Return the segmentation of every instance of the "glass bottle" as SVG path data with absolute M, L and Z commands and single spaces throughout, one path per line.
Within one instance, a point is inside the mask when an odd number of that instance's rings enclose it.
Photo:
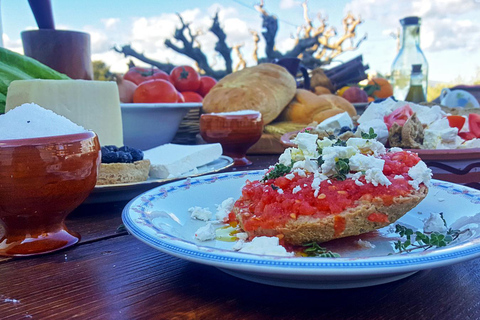
M 422 65 L 412 65 L 411 74 L 410 84 L 408 92 L 406 96 L 405 101 L 413 102 L 418 103 L 426 101 L 424 91 L 422 86 L 423 80 Z
M 427 97 L 428 77 L 428 63 L 420 47 L 420 30 L 421 18 L 412 16 L 401 19 L 400 22 L 403 28 L 402 33 L 402 42 L 401 47 L 392 65 L 391 74 L 391 81 L 393 88 L 394 97 L 398 100 L 404 100 L 408 92 L 410 83 L 412 65 L 421 65 L 422 75 L 423 73 L 422 85 L 424 96 Z

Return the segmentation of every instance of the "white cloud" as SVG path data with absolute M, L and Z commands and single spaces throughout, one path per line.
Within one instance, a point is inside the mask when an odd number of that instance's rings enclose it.
M 108 19 L 103 19 L 101 20 L 107 30 L 109 29 L 113 29 L 120 23 L 120 19 L 118 18 L 106 18 Z
M 281 0 L 280 5 L 280 9 L 289 9 L 300 6 L 301 5 L 301 1 L 291 0 Z
M 354 0 L 346 6 L 345 11 L 351 11 L 361 15 L 366 21 L 372 20 L 377 22 L 384 26 L 386 30 L 394 29 L 400 26 L 399 19 L 408 16 L 419 16 L 422 18 L 421 33 L 421 45 L 424 50 L 434 52 L 441 50 L 453 50 L 458 49 L 469 50 L 475 50 L 480 39 L 480 24 L 461 16 L 469 13 L 476 12 L 480 15 L 480 6 L 473 1 L 461 0 L 423 0 L 401 1 L 379 0 Z

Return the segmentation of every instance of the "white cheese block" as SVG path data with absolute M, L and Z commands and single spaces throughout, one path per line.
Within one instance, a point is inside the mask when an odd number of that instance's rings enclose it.
M 150 170 L 150 177 L 155 178 L 166 178 L 177 177 L 187 172 L 194 170 L 198 167 L 204 165 L 217 159 L 222 155 L 222 146 L 218 143 L 213 144 L 197 145 L 187 145 L 167 144 L 144 151 L 144 158 L 149 159 L 151 163 Z
M 338 131 L 343 127 L 348 127 L 349 129 L 353 129 L 353 123 L 351 118 L 347 112 L 342 113 L 338 114 L 326 119 L 319 124 L 317 125 L 316 130 L 318 131 L 329 130 Z
M 8 89 L 6 105 L 6 112 L 25 103 L 34 103 L 65 117 L 80 126 L 93 131 L 97 134 L 101 145 L 112 145 L 123 146 L 123 131 L 118 89 L 117 85 L 113 82 L 101 81 L 75 80 L 37 80 L 18 80 L 11 83 Z

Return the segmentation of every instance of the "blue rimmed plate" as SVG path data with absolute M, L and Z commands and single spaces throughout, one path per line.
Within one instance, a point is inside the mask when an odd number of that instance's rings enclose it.
M 397 222 L 415 229 L 422 231 L 424 222 L 432 212 L 442 212 L 448 225 L 456 229 L 471 229 L 469 232 L 447 247 L 418 252 L 399 254 L 394 252 L 393 243 L 397 239 L 391 226 L 370 233 L 336 240 L 323 245 L 329 249 L 341 254 L 341 258 L 278 257 L 235 252 L 232 248 L 235 243 L 215 240 L 204 242 L 197 241 L 194 237 L 195 231 L 206 223 L 189 218 L 188 208 L 195 206 L 208 207 L 214 213 L 217 205 L 229 197 L 238 198 L 245 180 L 260 179 L 265 171 L 245 171 L 211 175 L 169 183 L 146 192 L 133 200 L 125 207 L 122 217 L 126 228 L 138 239 L 159 250 L 183 259 L 216 267 L 229 274 L 248 280 L 271 285 L 300 288 L 348 288 L 368 286 L 385 283 L 404 278 L 418 271 L 457 263 L 480 256 L 480 191 L 451 183 L 434 180 L 426 199 Z M 358 239 L 370 242 L 375 248 L 365 248 L 358 245 Z

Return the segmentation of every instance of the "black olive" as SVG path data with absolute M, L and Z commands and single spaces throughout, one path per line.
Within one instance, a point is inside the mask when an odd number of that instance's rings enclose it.
M 144 156 L 143 151 L 132 147 L 124 146 L 118 149 L 120 150 L 117 151 L 123 151 L 132 155 L 133 161 L 137 161 L 142 160 Z
M 104 163 L 113 163 L 118 162 L 118 156 L 116 152 L 109 152 L 103 153 L 102 151 L 102 157 L 101 162 Z
M 133 162 L 133 158 L 131 154 L 123 151 L 118 151 L 116 152 L 117 158 L 117 162 L 122 163 L 131 163 Z
M 340 130 L 339 134 L 342 134 L 349 131 L 353 131 L 349 128 L 351 127 L 345 126 L 343 126 Z
M 114 152 L 118 151 L 118 150 L 117 146 L 113 145 L 105 145 L 107 146 L 103 146 L 102 149 L 102 151 L 104 147 L 105 148 L 109 150 L 110 151 Z

